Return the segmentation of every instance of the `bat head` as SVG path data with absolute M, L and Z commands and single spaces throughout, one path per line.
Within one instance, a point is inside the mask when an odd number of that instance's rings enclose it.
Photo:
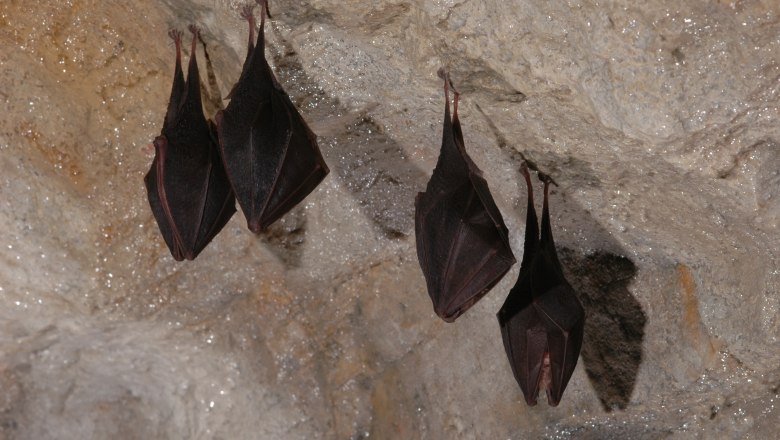
M 536 380 L 537 384 L 533 391 L 524 394 L 526 401 L 529 406 L 536 406 L 539 394 L 542 390 L 546 393 L 548 405 L 554 407 L 558 406 L 562 396 L 565 385 L 555 380 L 552 370 L 552 365 L 549 350 L 543 353 L 541 367 L 538 374 L 535 379 L 532 377 L 528 379 L 532 381 Z

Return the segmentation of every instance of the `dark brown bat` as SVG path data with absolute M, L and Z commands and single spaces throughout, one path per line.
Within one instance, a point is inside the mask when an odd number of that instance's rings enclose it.
M 515 262 L 508 240 L 508 232 L 500 212 L 491 195 L 487 184 L 481 172 L 466 153 L 458 113 L 459 94 L 455 90 L 453 115 L 450 119 L 449 89 L 451 85 L 448 74 L 442 70 L 438 73 L 444 79 L 445 105 L 443 139 L 439 158 L 425 192 L 418 193 L 415 203 L 415 228 L 418 257 L 436 314 L 448 322 L 452 322 L 486 294 L 505 274 Z
M 169 34 L 176 44 L 176 62 L 173 84 L 169 103 L 161 134 L 154 140 L 155 157 L 145 179 L 149 202 L 160 230 L 173 256 L 177 261 L 194 259 L 222 228 L 236 211 L 234 194 L 230 186 L 216 146 L 213 124 L 205 118 L 202 108 L 199 73 L 196 58 L 196 44 L 199 32 L 197 28 L 190 26 L 193 37 L 187 80 L 185 81 L 181 66 L 181 31 L 172 30 Z
M 505 348 L 513 373 L 523 392 L 528 405 L 536 405 L 539 392 L 546 389 L 548 405 L 557 406 L 576 366 L 582 343 L 585 316 L 583 308 L 574 291 L 564 277 L 561 265 L 558 259 L 552 234 L 548 204 L 550 178 L 540 173 L 540 179 L 544 181 L 544 199 L 540 239 L 530 175 L 524 163 L 522 169 L 528 189 L 528 202 L 524 252 L 518 279 L 497 315 Z
M 251 7 L 247 7 L 242 15 L 249 23 L 249 42 L 247 56 L 239 79 L 229 96 L 231 100 L 226 109 L 216 114 L 217 130 L 221 153 L 230 181 L 247 220 L 249 229 L 256 233 L 261 232 L 300 202 L 322 181 L 329 172 L 317 144 L 315 135 L 309 128 L 275 77 L 265 58 L 264 45 L 264 26 L 266 14 L 270 19 L 266 0 L 256 0 L 261 6 L 261 22 L 256 45 L 254 39 L 255 21 Z

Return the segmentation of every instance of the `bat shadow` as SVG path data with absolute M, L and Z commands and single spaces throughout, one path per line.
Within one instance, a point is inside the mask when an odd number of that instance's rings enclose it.
M 384 237 L 390 239 L 402 239 L 414 233 L 414 202 L 417 192 L 426 185 L 428 175 L 408 158 L 403 148 L 383 131 L 382 127 L 367 115 L 370 108 L 356 114 L 326 94 L 304 70 L 293 47 L 275 30 L 274 44 L 268 46 L 268 53 L 272 56 L 275 72 L 296 105 L 302 112 L 318 137 L 318 142 L 327 161 L 333 164 L 331 171 L 356 200 L 360 209 Z
M 318 143 L 327 162 L 335 165 L 331 170 L 357 201 L 359 207 L 383 236 L 389 239 L 401 239 L 414 233 L 414 200 L 419 189 L 424 187 L 428 176 L 407 157 L 405 151 L 367 115 L 369 109 L 357 115 L 326 94 L 304 69 L 293 47 L 274 26 L 270 25 L 266 32 L 274 32 L 273 43 L 267 41 L 266 54 L 271 57 L 275 74 L 289 96 L 318 136 Z M 307 219 L 300 204 L 267 229 L 259 238 L 287 267 L 300 267 L 306 237 Z M 224 108 L 222 96 L 206 43 L 201 39 L 206 61 L 206 79 L 201 85 L 204 106 L 208 114 L 213 114 Z
M 586 254 L 570 248 L 560 248 L 559 255 L 567 278 L 577 292 L 586 312 L 586 319 L 581 357 L 588 377 L 605 411 L 626 408 L 630 400 L 642 360 L 642 345 L 647 318 L 640 305 L 628 290 L 637 270 L 635 265 L 629 258 L 608 252 Z

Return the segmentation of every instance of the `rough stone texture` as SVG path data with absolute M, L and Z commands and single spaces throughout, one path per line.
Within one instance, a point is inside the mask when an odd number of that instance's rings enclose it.
M 671 1 L 550 2 L 537 0 L 352 0 L 270 1 L 274 17 L 266 31 L 269 57 L 282 82 L 316 132 L 332 173 L 308 199 L 264 235 L 253 237 L 238 214 L 195 262 L 174 263 L 156 229 L 142 183 L 166 106 L 175 56 L 166 30 L 200 23 L 209 60 L 198 45 L 207 112 L 213 115 L 240 72 L 247 32 L 238 1 L 4 1 L 0 8 L 0 224 L 0 438 L 221 438 L 350 439 L 548 438 L 552 439 L 773 438 L 779 423 L 780 338 L 780 5 L 775 1 L 695 2 Z M 436 69 L 447 65 L 462 94 L 461 114 L 468 152 L 483 170 L 509 227 L 514 251 L 521 258 L 526 196 L 517 166 L 524 157 L 556 179 L 551 201 L 556 238 L 568 275 L 587 308 L 588 320 L 581 360 L 559 407 L 526 407 L 506 360 L 495 315 L 517 275 L 517 266 L 484 299 L 452 325 L 434 316 L 413 247 L 413 199 L 429 177 L 440 144 L 443 97 Z

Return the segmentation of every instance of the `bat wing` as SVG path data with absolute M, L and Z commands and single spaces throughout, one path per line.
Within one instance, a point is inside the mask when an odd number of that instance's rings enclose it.
M 231 100 L 227 108 L 216 116 L 218 136 L 221 154 L 230 180 L 248 223 L 249 229 L 256 233 L 265 229 L 306 197 L 325 177 L 329 172 L 316 141 L 316 137 L 276 80 L 264 56 L 263 26 L 261 25 L 257 43 L 245 61 L 241 77 L 231 93 Z
M 520 386 L 528 405 L 536 405 L 540 386 L 540 381 L 545 355 L 548 351 L 548 341 L 547 326 L 544 318 L 529 300 L 531 294 L 523 287 L 528 287 L 527 282 L 515 286 L 510 293 L 505 303 L 499 311 L 498 316 L 504 346 L 514 377 Z
M 518 307 L 512 310 L 510 299 L 498 314 L 505 349 L 514 375 L 529 405 L 535 405 L 540 391 L 546 389 L 550 406 L 557 406 L 576 366 L 583 338 L 584 320 L 584 313 L 571 288 L 567 285 L 560 285 L 524 307 Z M 509 294 L 515 302 L 517 297 L 528 297 L 529 292 L 516 291 Z
M 418 194 L 415 204 L 415 227 L 418 258 L 427 282 L 428 292 L 432 300 L 435 312 L 445 321 L 452 322 L 489 291 L 505 274 L 515 261 L 508 242 L 506 227 L 489 191 L 487 184 L 462 147 L 462 138 L 452 127 L 448 103 L 445 109 L 444 133 L 440 157 L 425 192 Z
M 155 157 L 145 180 L 149 202 L 160 230 L 173 256 L 177 261 L 194 259 L 227 222 L 235 211 L 235 199 L 220 160 L 214 139 L 213 130 L 203 115 L 200 93 L 200 84 L 194 48 L 195 40 L 194 36 L 192 54 L 186 83 L 181 84 L 178 77 L 181 72 L 178 55 L 174 84 L 162 135 L 155 139 Z M 177 40 L 177 52 L 181 43 Z
M 534 307 L 542 318 L 547 337 L 550 374 L 548 388 L 548 401 L 551 406 L 557 406 L 576 366 L 583 341 L 584 321 L 584 310 L 570 285 L 564 282 L 547 291 L 535 299 Z
M 275 90 L 272 94 L 272 111 L 276 114 L 286 116 L 286 125 L 276 127 L 280 130 L 284 129 L 286 136 L 277 136 L 277 139 L 284 137 L 287 141 L 285 146 L 279 145 L 279 150 L 285 153 L 278 158 L 279 162 L 267 196 L 267 200 L 261 212 L 258 212 L 260 229 L 265 229 L 304 199 L 308 194 L 312 192 L 325 177 L 329 171 L 316 142 L 316 137 L 307 125 L 286 94 Z
M 416 233 L 418 254 L 435 311 L 445 321 L 452 322 L 489 291 L 503 276 L 515 262 L 509 247 L 486 212 L 474 189 L 468 181 L 449 194 L 437 194 L 423 193 L 417 198 Z

